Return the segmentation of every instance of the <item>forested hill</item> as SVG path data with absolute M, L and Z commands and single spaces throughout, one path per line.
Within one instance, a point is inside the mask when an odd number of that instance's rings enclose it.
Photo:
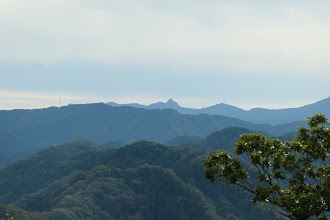
M 60 108 L 54 107 L 44 109 L 0 111 L 0 154 L 19 153 L 48 146 L 72 141 L 79 138 L 87 138 L 99 144 L 110 141 L 130 143 L 139 140 L 144 139 L 161 143 L 181 135 L 206 136 L 212 132 L 217 131 L 229 126 L 234 126 L 246 128 L 253 130 L 262 130 L 276 136 L 296 130 L 298 125 L 304 125 L 304 122 L 294 123 L 276 126 L 264 125 L 257 125 L 233 118 L 223 116 L 209 115 L 204 114 L 196 115 L 187 115 L 181 114 L 174 110 L 169 109 L 161 110 L 148 110 L 139 108 L 127 107 L 112 107 L 102 103 L 97 104 L 73 105 L 65 106 Z
M 258 134 L 261 133 L 269 138 L 275 138 L 280 139 L 283 143 L 286 141 L 292 141 L 297 134 L 296 132 L 292 132 L 276 137 L 270 135 L 264 132 L 257 131 L 239 127 L 228 127 L 221 130 L 222 131 L 217 131 L 213 132 L 206 137 L 192 136 L 185 135 L 174 138 L 164 143 L 164 145 L 171 146 L 187 146 L 204 150 L 211 151 L 222 149 L 227 151 L 232 152 L 232 148 L 236 145 L 235 144 L 239 139 L 242 134 L 250 133 L 254 133 Z
M 6 218 L 5 214 L 9 213 L 16 219 L 25 220 L 32 219 L 36 220 L 83 219 L 105 220 L 116 219 L 203 219 L 207 220 L 214 219 L 275 219 L 276 213 L 267 206 L 253 206 L 246 192 L 237 191 L 230 187 L 221 183 L 210 184 L 203 176 L 203 168 L 201 160 L 206 157 L 206 153 L 198 149 L 166 147 L 152 142 L 142 141 L 117 149 L 104 149 L 85 139 L 81 139 L 70 143 L 53 147 L 46 148 L 28 158 L 14 163 L 0 170 L 0 204 L 0 218 Z
M 247 133 L 260 133 L 257 131 L 253 131 L 245 128 L 237 127 L 228 127 L 221 130 L 222 131 L 217 131 L 213 132 L 206 137 L 186 136 L 187 135 L 177 137 L 166 142 L 164 144 L 168 146 L 187 146 L 204 150 L 211 151 L 222 149 L 231 152 L 236 143 L 242 134 Z

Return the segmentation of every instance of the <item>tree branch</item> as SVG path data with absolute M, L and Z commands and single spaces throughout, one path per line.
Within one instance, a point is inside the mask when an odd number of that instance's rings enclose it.
M 282 212 L 278 211 L 278 213 L 284 216 L 293 220 L 295 219 L 291 216 L 286 214 L 285 214 Z

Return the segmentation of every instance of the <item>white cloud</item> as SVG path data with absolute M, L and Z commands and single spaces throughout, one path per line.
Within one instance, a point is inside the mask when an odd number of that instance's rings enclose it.
M 0 5 L 0 62 L 27 62 L 34 61 L 53 64 L 73 61 L 94 62 L 117 66 L 126 65 L 137 65 L 146 66 L 164 64 L 178 68 L 190 70 L 198 68 L 203 69 L 227 70 L 233 72 L 248 72 L 261 73 L 268 72 L 300 74 L 329 74 L 330 50 L 330 16 L 326 10 L 330 4 L 317 2 L 309 3 L 297 1 L 278 1 L 271 3 L 233 1 L 171 1 L 157 2 L 149 0 L 134 1 L 130 0 L 113 1 L 109 0 L 33 0 L 29 1 L 21 0 L 1 0 Z
M 95 97 L 81 96 L 74 94 L 66 92 L 57 91 L 57 92 L 26 91 L 20 90 L 14 90 L 0 89 L 0 110 L 21 109 L 26 109 L 43 108 L 53 106 L 60 106 L 67 105 L 71 103 L 77 104 L 102 102 L 102 98 Z

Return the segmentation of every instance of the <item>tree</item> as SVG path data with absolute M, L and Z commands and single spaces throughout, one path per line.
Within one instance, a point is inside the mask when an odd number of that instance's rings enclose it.
M 253 194 L 252 202 L 268 203 L 281 208 L 280 214 L 292 219 L 304 220 L 313 217 L 320 219 L 327 219 L 330 209 L 330 168 L 329 164 L 330 148 L 330 131 L 327 127 L 329 123 L 328 119 L 323 114 L 317 114 L 307 120 L 308 128 L 300 127 L 298 129 L 297 136 L 291 141 L 287 141 L 284 143 L 277 139 L 270 139 L 260 134 L 243 134 L 237 142 L 233 150 L 235 155 L 245 155 L 251 167 L 242 166 L 241 159 L 232 156 L 227 152 L 223 150 L 216 153 L 209 153 L 208 158 L 202 161 L 206 167 L 204 171 L 205 176 L 210 182 L 214 182 L 218 180 L 233 184 Z M 253 184 L 253 173 L 257 174 L 258 184 Z

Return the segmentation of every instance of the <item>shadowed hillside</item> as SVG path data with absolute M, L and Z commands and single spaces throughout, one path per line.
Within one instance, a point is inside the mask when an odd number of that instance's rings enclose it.
M 85 139 L 81 139 L 70 143 L 59 146 L 46 148 L 28 158 L 14 163 L 0 170 L 0 204 L 0 218 L 6 213 L 10 213 L 17 219 L 117 219 L 266 219 L 275 219 L 275 212 L 267 206 L 252 206 L 246 193 L 233 190 L 220 183 L 210 185 L 203 176 L 203 167 L 201 161 L 207 154 L 199 149 L 166 147 L 152 142 L 142 141 L 117 149 L 104 149 Z

